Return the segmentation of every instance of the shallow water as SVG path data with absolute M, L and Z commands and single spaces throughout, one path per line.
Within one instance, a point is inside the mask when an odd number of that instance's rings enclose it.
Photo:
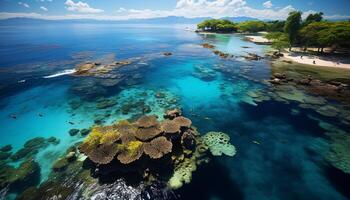
M 240 57 L 248 52 L 264 56 L 267 47 L 244 41 L 242 35 L 200 35 L 184 30 L 184 26 L 145 26 L 80 24 L 70 25 L 57 25 L 10 27 L 0 27 L 0 79 L 1 83 L 0 116 L 0 146 L 11 144 L 15 153 L 29 139 L 40 136 L 46 138 L 52 136 L 60 139 L 60 144 L 42 149 L 35 157 L 41 167 L 41 181 L 45 181 L 48 177 L 53 162 L 71 145 L 83 139 L 81 135 L 71 136 L 67 133 L 73 128 L 81 129 L 88 128 L 98 121 L 108 124 L 116 120 L 133 118 L 144 113 L 137 105 L 141 101 L 150 108 L 150 114 L 160 115 L 168 108 L 181 107 L 184 113 L 203 134 L 209 131 L 221 131 L 229 134 L 238 152 L 235 157 L 216 158 L 210 164 L 201 166 L 194 174 L 192 183 L 183 187 L 179 192 L 182 199 L 326 199 L 346 199 L 350 197 L 348 192 L 343 189 L 345 183 L 339 181 L 323 158 L 323 153 L 327 151 L 329 144 L 324 129 L 319 126 L 320 120 L 339 126 L 345 131 L 349 131 L 349 125 L 339 123 L 335 118 L 325 117 L 310 109 L 300 108 L 295 101 L 279 102 L 273 99 L 257 103 L 246 93 L 259 90 L 266 94 L 274 90 L 262 80 L 270 78 L 272 72 L 270 60 L 248 61 Z M 129 58 L 136 59 L 134 63 L 122 70 L 127 79 L 114 86 L 104 86 L 98 78 L 73 76 L 69 74 L 60 74 L 66 70 L 74 69 L 77 64 L 88 61 L 110 62 Z M 206 42 L 214 44 L 217 49 L 235 56 L 229 59 L 223 59 L 199 45 Z M 117 101 L 117 103 L 104 109 L 98 109 L 97 105 L 102 97 Z M 123 107 L 127 104 L 133 104 L 133 108 L 123 113 Z M 161 54 L 168 51 L 172 52 L 172 56 L 165 57 Z M 160 92 L 166 95 L 165 99 L 155 97 Z M 63 76 L 51 76 L 57 73 Z M 11 165 L 19 165 L 14 161 Z

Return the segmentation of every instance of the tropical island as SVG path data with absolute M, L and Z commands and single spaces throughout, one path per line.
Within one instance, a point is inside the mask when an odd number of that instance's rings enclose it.
M 237 33 L 246 34 L 245 39 L 258 44 L 268 44 L 278 52 L 273 52 L 273 56 L 282 57 L 297 63 L 332 67 L 350 68 L 350 64 L 346 60 L 350 52 L 350 21 L 328 21 L 323 19 L 323 13 L 321 12 L 308 15 L 305 20 L 302 20 L 302 12 L 295 11 L 288 14 L 288 18 L 284 21 L 279 20 L 266 22 L 257 20 L 235 23 L 226 19 L 211 19 L 203 21 L 197 25 L 197 32 L 202 33 Z

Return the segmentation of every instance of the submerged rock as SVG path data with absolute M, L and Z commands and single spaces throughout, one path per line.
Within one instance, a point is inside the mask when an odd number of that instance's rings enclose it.
M 40 181 L 40 168 L 38 163 L 31 158 L 26 160 L 20 164 L 19 168 L 14 168 L 6 165 L 1 167 L 0 172 L 0 187 L 2 188 L 8 186 L 10 189 L 10 191 L 20 191 L 28 187 L 37 185 Z
M 72 136 L 74 136 L 78 134 L 79 133 L 79 129 L 70 129 L 69 131 L 69 135 Z
M 8 144 L 9 145 L 6 145 L 0 148 L 0 151 L 3 152 L 8 152 L 12 150 L 12 145 Z
M 326 159 L 331 165 L 340 170 L 346 173 L 350 174 L 350 137 L 347 133 L 339 132 L 332 132 L 334 133 L 329 133 L 327 134 L 331 137 L 330 150 L 326 155 Z
M 51 144 L 55 145 L 59 143 L 59 141 L 53 139 L 53 137 L 46 139 L 42 137 L 37 137 L 29 140 L 24 144 L 22 149 L 20 149 L 11 156 L 11 158 L 13 161 L 17 161 L 24 158 L 28 158 L 38 153 L 40 149 L 45 148 L 49 145 Z

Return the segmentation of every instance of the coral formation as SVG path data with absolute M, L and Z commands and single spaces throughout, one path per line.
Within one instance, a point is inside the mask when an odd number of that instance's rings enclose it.
M 178 133 L 180 130 L 180 125 L 174 121 L 172 120 L 165 120 L 161 122 L 161 127 L 162 131 L 164 131 L 166 133 Z
M 158 125 L 157 116 L 153 115 L 147 115 L 149 116 L 145 115 L 147 116 L 143 116 L 136 121 L 136 125 L 141 128 L 147 128 L 152 127 Z
M 52 145 L 56 145 L 60 142 L 59 141 L 57 138 L 53 137 L 46 139 L 42 137 L 37 137 L 27 141 L 23 146 L 24 147 L 20 149 L 16 152 L 10 157 L 13 161 L 17 161 L 24 158 L 28 158 L 38 153 L 40 149 L 45 148 L 49 145 L 52 144 Z
M 236 150 L 234 146 L 229 143 L 230 138 L 227 134 L 220 132 L 209 132 L 203 136 L 203 140 L 205 144 L 209 147 L 210 152 L 215 156 L 220 156 L 223 154 L 227 155 L 228 156 L 233 156 L 236 154 Z
M 173 176 L 170 178 L 169 182 L 169 186 L 174 189 L 177 189 L 182 187 L 184 183 L 190 183 L 192 178 L 192 172 L 194 172 L 197 168 L 195 161 L 187 158 L 182 162 L 175 168 Z
M 93 127 L 90 133 L 79 147 L 80 152 L 86 155 L 90 163 L 91 171 L 97 176 L 105 177 L 112 173 L 126 173 L 131 172 L 146 181 L 162 180 L 167 183 L 171 188 L 176 189 L 180 188 L 183 184 L 191 182 L 192 172 L 196 170 L 197 165 L 207 160 L 207 156 L 206 152 L 209 148 L 215 156 L 223 153 L 227 155 L 233 156 L 235 152 L 234 147 L 228 143 L 229 139 L 228 136 L 222 133 L 210 133 L 203 137 L 208 140 L 202 140 L 196 129 L 192 127 L 192 121 L 182 116 L 180 110 L 175 109 L 164 113 L 165 119 L 159 122 L 157 116 L 153 115 L 146 115 L 139 118 L 132 123 L 126 120 L 122 120 L 108 126 L 97 126 Z M 67 161 L 63 161 L 66 157 L 58 161 L 58 170 L 66 167 Z
M 331 138 L 330 146 L 330 150 L 326 155 L 325 157 L 328 162 L 336 168 L 346 173 L 350 174 L 350 137 L 347 133 L 343 132 L 334 132 L 332 133 L 328 133 L 328 134 Z
M 154 137 L 159 135 L 160 133 L 161 135 L 162 130 L 161 130 L 159 125 L 157 124 L 156 126 L 145 128 L 140 128 L 136 131 L 135 136 L 137 138 L 143 141 L 144 141 L 154 138 Z
M 8 186 L 9 186 L 11 191 L 12 190 L 17 191 L 29 186 L 35 185 L 39 182 L 40 176 L 40 169 L 39 165 L 33 158 L 29 158 L 21 163 L 18 168 L 14 168 L 10 166 L 6 165 L 2 166 L 0 169 L 0 188 L 4 188 Z
M 0 149 L 1 152 L 8 152 L 12 150 L 12 145 L 8 144 L 9 145 L 2 146 Z
M 121 152 L 117 157 L 117 158 L 120 162 L 124 164 L 128 164 L 133 162 L 141 157 L 143 153 L 143 143 L 139 141 L 131 141 L 125 145 L 122 146 Z
M 174 119 L 174 118 L 182 115 L 182 113 L 180 109 L 174 108 L 176 109 L 171 110 L 167 110 L 164 115 L 164 117 L 163 115 L 164 119 L 170 119 L 170 120 Z
M 183 127 L 190 128 L 190 127 L 192 123 L 193 122 L 189 119 L 182 116 L 178 117 L 177 116 L 174 120 L 175 124 L 176 123 L 181 127 Z
M 164 155 L 171 152 L 172 150 L 172 143 L 169 141 L 163 136 L 162 136 L 152 140 L 151 142 L 147 143 L 145 143 L 144 148 L 144 152 L 149 156 L 154 159 L 156 159 L 160 158 Z

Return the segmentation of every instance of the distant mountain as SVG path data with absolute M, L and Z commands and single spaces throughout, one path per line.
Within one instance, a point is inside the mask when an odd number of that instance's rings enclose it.
M 232 21 L 236 23 L 248 21 L 260 20 L 256 18 L 246 17 L 225 17 L 220 19 L 226 19 Z
M 167 16 L 169 17 L 164 17 L 145 19 L 140 19 L 118 20 L 105 20 L 83 19 L 78 19 L 56 20 L 50 20 L 30 18 L 12 18 L 8 19 L 0 20 L 0 25 L 24 25 L 28 24 L 29 25 L 38 24 L 67 23 L 85 23 L 108 24 L 196 24 L 207 19 L 212 19 L 208 17 L 189 18 L 174 16 Z M 245 17 L 225 17 L 221 19 L 227 19 L 236 22 L 240 22 L 252 20 L 259 20 L 255 18 Z

